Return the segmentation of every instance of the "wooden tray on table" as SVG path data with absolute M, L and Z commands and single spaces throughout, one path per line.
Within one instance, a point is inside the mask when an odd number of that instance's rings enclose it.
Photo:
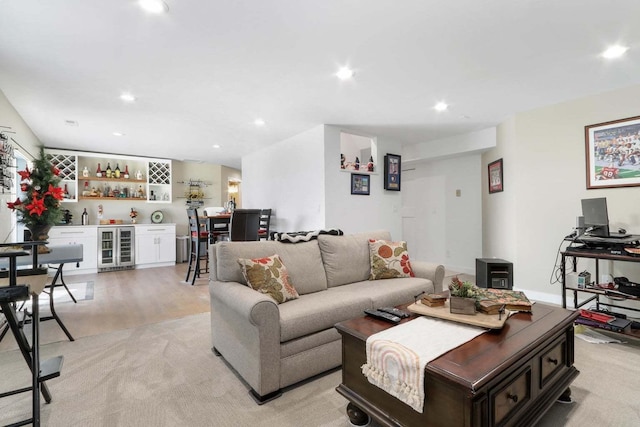
M 486 314 L 481 312 L 477 312 L 473 315 L 456 314 L 450 312 L 449 301 L 448 299 L 443 306 L 435 307 L 431 307 L 424 304 L 419 301 L 408 306 L 407 310 L 417 314 L 448 320 L 460 323 L 492 329 L 501 329 L 510 315 L 516 312 L 506 310 L 502 315 L 496 314 Z

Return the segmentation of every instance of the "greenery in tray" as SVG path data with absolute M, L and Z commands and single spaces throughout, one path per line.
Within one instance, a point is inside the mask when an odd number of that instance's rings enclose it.
M 449 286 L 450 295 L 459 297 L 464 298 L 470 298 L 477 299 L 479 295 L 478 289 L 475 285 L 467 281 L 461 282 L 456 275 L 455 277 L 453 277 Z

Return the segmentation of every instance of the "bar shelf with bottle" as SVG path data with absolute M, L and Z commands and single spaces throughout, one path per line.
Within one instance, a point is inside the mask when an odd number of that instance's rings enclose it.
M 79 178 L 80 187 L 82 188 L 79 199 L 82 200 L 147 200 L 147 196 L 145 192 L 146 180 L 134 179 L 99 178 Z M 111 188 L 108 184 L 115 184 L 115 188 Z M 96 188 L 95 182 L 102 184 Z M 120 188 L 121 184 L 123 188 Z
M 63 150 L 45 150 L 55 166 L 61 170 L 61 187 L 64 188 L 65 202 L 76 202 L 80 200 L 119 200 L 138 201 L 143 200 L 150 203 L 171 203 L 172 198 L 171 169 L 172 165 L 170 160 L 97 153 L 78 152 Z M 117 196 L 105 196 L 104 193 L 110 194 L 115 189 L 121 190 L 116 192 Z M 137 196 L 131 197 L 131 192 Z M 123 186 L 127 189 L 118 188 Z

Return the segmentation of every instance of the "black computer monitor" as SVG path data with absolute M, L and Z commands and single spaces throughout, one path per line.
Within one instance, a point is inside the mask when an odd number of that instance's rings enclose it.
M 593 236 L 610 237 L 607 205 L 606 198 L 602 197 L 603 198 L 582 199 L 581 202 L 585 228 L 589 230 L 589 234 Z

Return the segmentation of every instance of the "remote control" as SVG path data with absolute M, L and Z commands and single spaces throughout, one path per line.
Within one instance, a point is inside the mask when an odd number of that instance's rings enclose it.
M 401 318 L 397 316 L 378 310 L 369 309 L 365 309 L 364 311 L 367 315 L 383 320 L 396 324 L 400 322 Z
M 396 316 L 402 318 L 406 318 L 410 317 L 410 314 L 404 311 L 394 307 L 382 307 L 377 310 L 382 311 Z

